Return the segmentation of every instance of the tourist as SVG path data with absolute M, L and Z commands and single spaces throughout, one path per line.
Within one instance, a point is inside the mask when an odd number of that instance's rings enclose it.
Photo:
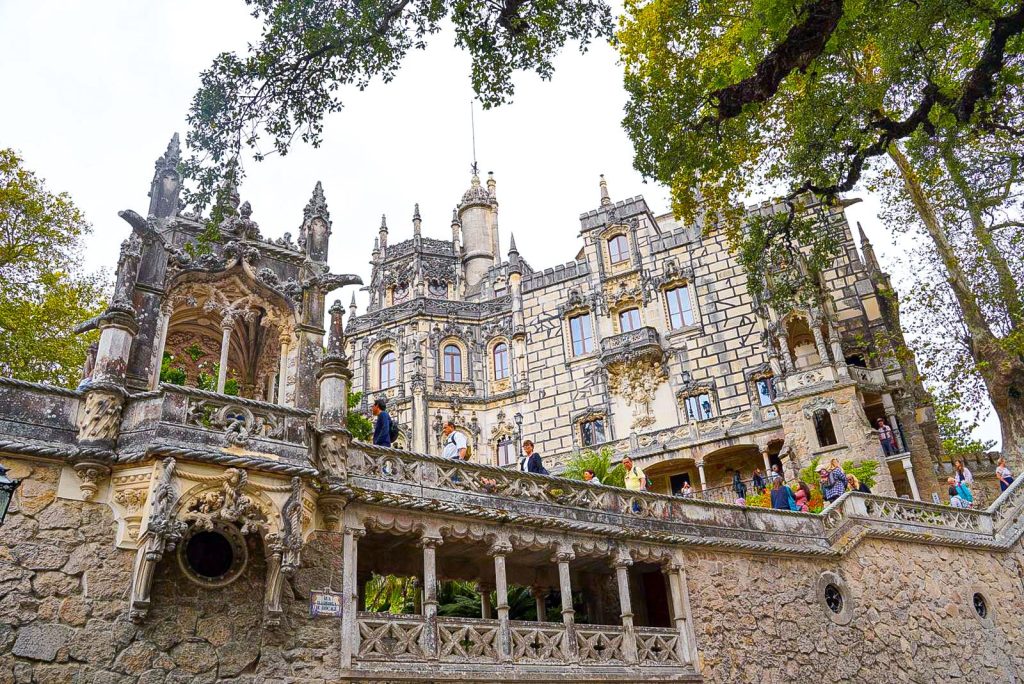
M 962 482 L 958 483 L 955 478 L 951 477 L 947 479 L 947 485 L 955 490 L 960 499 L 964 501 L 967 505 L 962 507 L 973 507 L 973 494 L 967 484 Z
M 971 508 L 971 503 L 963 499 L 960 495 L 958 488 L 954 486 L 950 486 L 948 490 L 950 498 L 949 506 L 957 508 Z
M 848 485 L 849 491 L 854 491 L 868 494 L 872 493 L 870 489 L 865 483 L 861 481 L 853 474 L 847 474 Z
M 393 439 L 392 436 L 392 421 L 390 416 L 386 409 L 386 401 L 382 398 L 376 398 L 371 408 L 371 412 L 375 419 L 373 435 L 373 444 L 378 446 L 391 447 Z
M 812 494 L 808 485 L 803 481 L 799 479 L 796 490 L 793 493 L 795 502 L 800 511 L 805 512 L 809 512 L 809 506 Z
M 737 499 L 746 499 L 746 486 L 743 481 L 739 470 L 735 470 L 733 474 L 732 487 L 737 496 Z
M 967 486 L 973 485 L 973 476 L 970 470 L 966 466 L 962 460 L 955 460 L 955 466 L 954 477 L 958 485 L 965 482 Z
M 647 486 L 647 479 L 646 475 L 642 469 L 634 464 L 631 458 L 627 456 L 623 459 L 622 464 L 625 470 L 625 486 L 627 490 L 640 491 L 646 490 Z
M 780 480 L 773 480 L 771 494 L 771 508 L 778 510 L 783 510 L 798 511 L 799 509 L 796 503 L 791 489 Z
M 755 467 L 751 479 L 751 484 L 758 494 L 763 493 L 766 488 L 766 484 L 765 479 L 761 473 L 760 469 Z
M 468 442 L 465 436 L 456 430 L 453 422 L 449 421 L 444 424 L 443 431 L 444 439 L 443 444 L 442 457 L 457 460 L 468 460 L 467 452 Z
M 688 481 L 684 481 L 683 486 L 680 491 L 683 498 L 694 498 L 694 493 L 693 489 Z
M 771 471 L 769 476 L 771 480 L 780 479 L 784 479 L 782 476 L 781 466 L 778 464 L 772 464 Z
M 899 452 L 898 450 L 893 429 L 887 424 L 883 418 L 878 418 L 876 422 L 878 429 L 878 438 L 883 450 L 885 456 L 891 456 Z
M 824 499 L 827 503 L 831 503 L 838 499 L 846 490 L 847 482 L 847 478 L 845 474 L 839 466 L 837 461 L 834 458 L 831 465 L 819 465 L 818 470 L 820 479 L 819 484 Z
M 1000 458 L 995 472 L 1000 484 L 1000 492 L 1005 491 L 1013 481 L 1012 473 L 1008 468 L 1006 464 L 1005 458 Z
M 542 459 L 540 454 L 534 451 L 534 443 L 530 440 L 523 441 L 523 449 L 525 453 L 526 463 L 526 472 L 537 474 L 547 475 L 551 474 L 543 465 Z
M 583 474 L 583 477 L 586 482 L 593 484 L 602 484 L 601 480 L 596 476 L 595 472 L 591 469 L 586 469 Z

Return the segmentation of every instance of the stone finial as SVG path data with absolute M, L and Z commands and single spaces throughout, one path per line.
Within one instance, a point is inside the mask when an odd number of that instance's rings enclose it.
M 353 291 L 349 308 L 349 325 L 353 321 L 356 316 L 357 312 L 357 308 L 356 297 Z
M 510 246 L 508 254 L 509 262 L 509 273 L 511 274 L 515 273 L 522 274 L 522 267 L 520 257 L 514 239 L 514 235 L 510 235 Z
M 510 242 L 509 255 L 514 254 L 519 254 L 515 243 L 514 234 L 510 234 Z
M 452 216 L 452 220 L 451 224 L 453 228 L 457 227 L 461 227 L 461 221 L 459 217 L 457 208 L 453 208 Z
M 881 271 L 874 252 L 873 247 L 866 234 L 859 220 L 857 226 L 865 265 L 870 273 L 873 273 Z
M 330 217 L 321 181 L 317 181 L 311 197 L 304 210 L 304 221 L 308 222 L 314 218 L 321 218 L 329 224 L 330 222 Z
M 181 154 L 179 134 L 176 131 L 171 138 L 164 154 L 155 161 L 155 169 L 158 174 L 165 170 L 175 170 L 181 158 Z
M 606 206 L 612 204 L 609 194 L 607 183 L 603 174 L 600 174 L 600 194 L 601 200 L 600 202 L 601 206 Z
M 343 322 L 344 309 L 340 300 L 335 300 L 327 312 L 331 315 L 330 329 L 328 343 L 328 356 L 340 358 L 344 356 L 344 333 Z
M 422 222 L 420 214 L 419 204 L 417 202 L 414 207 L 413 222 L 414 236 L 420 236 L 421 232 L 421 226 Z
M 178 197 L 181 186 L 181 180 L 178 168 L 181 158 L 180 142 L 178 134 L 174 133 L 163 155 L 156 160 L 154 173 L 149 194 L 150 200 L 149 215 L 158 218 L 165 218 L 175 215 L 179 208 L 179 201 Z
M 488 175 L 487 184 L 488 194 L 491 198 L 496 197 L 496 181 L 494 177 L 494 173 L 489 170 Z
M 380 226 L 379 231 L 383 233 L 388 233 L 388 228 L 386 222 L 386 214 L 382 213 Z

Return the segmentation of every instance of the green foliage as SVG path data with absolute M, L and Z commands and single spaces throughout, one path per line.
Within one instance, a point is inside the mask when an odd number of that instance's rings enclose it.
M 941 395 L 936 397 L 933 404 L 944 453 L 950 461 L 966 456 L 970 456 L 984 453 L 993 449 L 996 443 L 989 440 L 983 441 L 972 439 L 970 435 L 978 425 L 977 421 L 971 421 L 965 420 L 958 416 L 959 408 L 957 403 L 947 395 Z
M 187 376 L 185 370 L 178 366 L 171 365 L 174 361 L 173 355 L 168 352 L 164 352 L 162 360 L 159 381 L 162 383 L 167 383 L 181 385 L 185 385 L 187 381 Z
M 192 359 L 193 362 L 198 361 L 201 357 L 205 355 L 202 349 L 198 343 L 194 343 L 187 348 L 183 351 Z
M 354 438 L 363 441 L 370 441 L 372 438 L 374 425 L 372 420 L 365 415 L 353 409 L 359 406 L 362 399 L 363 393 L 359 392 L 350 392 L 348 396 L 348 405 L 349 411 L 347 419 L 347 428 Z
M 72 387 L 79 382 L 89 345 L 98 339 L 98 332 L 74 336 L 73 328 L 102 312 L 106 295 L 103 273 L 88 274 L 81 272 L 81 255 L 84 250 L 83 239 L 91 233 L 91 227 L 66 193 L 54 194 L 48 191 L 43 180 L 24 167 L 22 159 L 11 149 L 0 149 L 0 375 Z
M 866 459 L 855 465 L 852 460 L 842 461 L 841 466 L 845 474 L 854 475 L 861 482 L 865 484 L 870 488 L 874 486 L 877 478 L 879 463 L 873 459 Z M 817 470 L 821 457 L 817 456 L 812 459 L 809 465 L 800 471 L 800 479 L 809 485 L 813 492 L 819 481 Z
M 220 363 L 202 365 L 197 380 L 196 388 L 209 391 L 216 391 L 220 367 Z M 239 395 L 239 387 L 237 378 L 233 376 L 233 371 L 229 370 L 229 374 L 225 381 L 223 394 L 235 396 Z
M 611 486 L 624 487 L 624 481 L 625 471 L 621 464 L 612 465 L 613 455 L 611 448 L 606 446 L 601 448 L 599 452 L 587 449 L 575 455 L 567 461 L 562 476 L 569 479 L 584 480 L 583 474 L 585 470 L 593 470 L 596 476 L 603 484 Z
M 414 606 L 416 588 L 413 578 L 373 573 L 365 588 L 365 603 L 367 611 L 376 612 L 385 612 L 397 614 L 404 613 L 412 613 Z
M 221 53 L 200 76 L 200 86 L 190 106 L 188 144 L 197 154 L 183 164 L 185 174 L 198 182 L 186 200 L 197 207 L 210 204 L 222 179 L 231 176 L 240 184 L 242 171 L 237 164 L 243 147 L 248 147 L 257 161 L 265 156 L 257 142 L 283 156 L 295 138 L 317 147 L 322 140 L 324 115 L 343 109 L 342 94 L 366 88 L 375 80 L 391 81 L 409 51 L 426 47 L 427 39 L 449 24 L 454 30 L 456 44 L 470 54 L 472 86 L 486 108 L 508 101 L 514 92 L 512 77 L 516 71 L 533 70 L 545 79 L 553 75 L 553 59 L 568 41 L 576 41 L 584 52 L 591 39 L 610 37 L 614 27 L 608 3 L 603 0 L 512 2 L 479 2 L 475 0 L 408 0 L 355 4 L 341 0 L 246 0 L 254 16 L 264 23 L 260 39 L 251 45 L 247 54 Z

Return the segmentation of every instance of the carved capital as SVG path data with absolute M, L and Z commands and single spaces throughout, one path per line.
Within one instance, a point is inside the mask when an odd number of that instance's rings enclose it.
M 81 461 L 73 465 L 74 470 L 79 481 L 79 485 L 82 495 L 86 501 L 92 500 L 98 492 L 101 482 L 109 476 L 110 472 L 110 468 L 101 463 L 93 461 Z

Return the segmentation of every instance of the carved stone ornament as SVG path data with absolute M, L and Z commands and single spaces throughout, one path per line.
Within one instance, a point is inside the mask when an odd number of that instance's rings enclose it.
M 123 409 L 124 397 L 118 392 L 99 389 L 95 389 L 86 393 L 78 417 L 78 438 L 80 442 L 89 443 L 108 443 L 116 439 Z
M 802 405 L 802 412 L 805 418 L 811 419 L 815 411 L 823 409 L 833 413 L 836 411 L 837 405 L 834 398 L 817 396 Z
M 224 472 L 220 489 L 208 490 L 196 496 L 189 504 L 181 517 L 183 521 L 191 523 L 200 529 L 213 530 L 216 522 L 232 522 L 238 525 L 243 536 L 254 532 L 262 534 L 266 532 L 268 525 L 268 512 L 255 500 L 242 492 L 248 481 L 248 475 L 245 470 L 232 468 Z
M 87 501 L 92 500 L 99 490 L 101 482 L 108 477 L 110 473 L 110 469 L 104 464 L 92 461 L 82 461 L 74 464 L 73 468 L 79 481 L 79 485 L 82 496 Z
M 187 523 L 174 518 L 174 510 L 178 497 L 174 482 L 174 472 L 176 463 L 173 458 L 168 458 L 163 461 L 161 473 L 153 490 L 152 501 L 145 531 L 142 536 L 136 556 L 132 577 L 131 593 L 129 601 L 129 618 L 134 621 L 141 621 L 147 613 L 150 605 L 150 593 L 156 566 L 166 552 L 172 552 L 187 530 Z
M 667 373 L 662 362 L 648 357 L 642 357 L 621 362 L 613 363 L 608 367 L 609 381 L 609 388 L 612 392 L 621 396 L 632 406 L 632 428 L 648 427 L 656 421 L 652 408 L 652 402 L 658 386 L 667 379 Z
M 123 241 L 117 268 L 117 273 L 114 294 L 111 301 L 111 307 L 133 311 L 132 300 L 138 275 L 142 252 L 142 244 L 138 236 L 133 232 L 129 238 Z

